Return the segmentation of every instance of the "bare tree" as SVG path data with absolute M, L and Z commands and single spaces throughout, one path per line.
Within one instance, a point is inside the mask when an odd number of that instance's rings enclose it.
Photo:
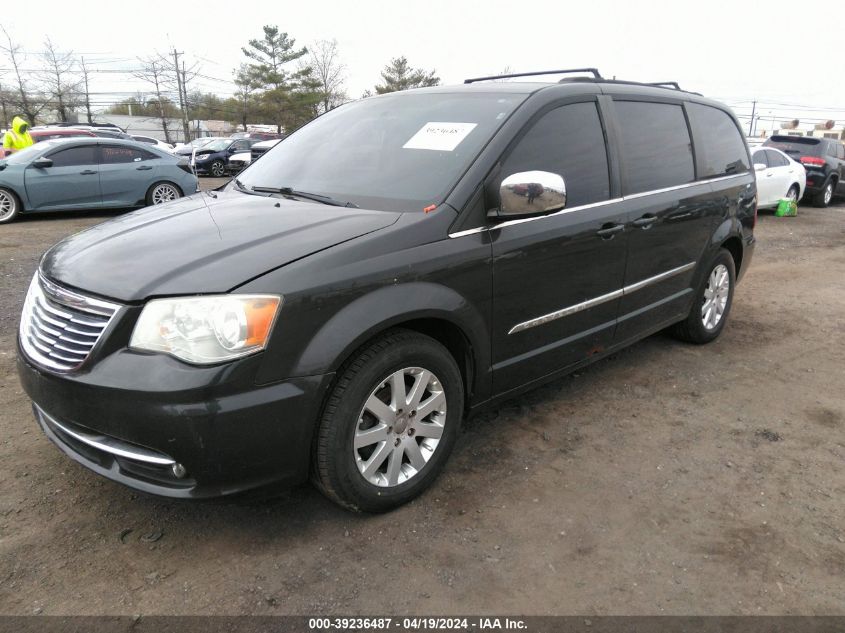
M 166 72 L 166 68 L 159 57 L 153 58 L 139 59 L 143 65 L 142 69 L 133 73 L 136 78 L 146 82 L 153 86 L 157 108 L 165 137 L 165 142 L 171 143 L 170 131 L 168 128 L 167 113 L 165 107 L 165 85 L 167 81 Z
M 85 107 L 88 124 L 93 124 L 93 117 L 91 109 L 89 82 L 89 71 L 84 59 L 85 58 L 81 56 L 79 66 L 82 79 L 82 89 L 84 89 L 83 98 L 83 104 Z
M 44 86 L 60 121 L 65 122 L 69 121 L 69 116 L 80 103 L 78 95 L 83 80 L 74 73 L 76 64 L 72 52 L 64 52 L 57 49 L 48 36 L 44 44 L 43 57 L 47 68 L 42 75 Z
M 337 39 L 316 41 L 310 49 L 309 65 L 312 70 L 312 76 L 319 84 L 320 102 L 322 114 L 344 103 L 348 98 L 344 89 L 347 67 L 340 61 Z
M 237 88 L 234 97 L 238 104 L 239 116 L 243 131 L 247 131 L 247 126 L 248 122 L 251 117 L 255 104 L 256 92 L 257 89 L 250 76 L 249 68 L 246 64 L 242 64 L 234 74 L 235 75 L 234 82 Z
M 31 91 L 31 86 L 24 78 L 22 65 L 25 60 L 25 56 L 20 45 L 13 42 L 9 34 L 4 27 L 0 26 L 6 41 L 0 44 L 0 49 L 10 64 L 16 84 L 12 88 L 14 97 L 11 105 L 24 114 L 30 124 L 34 125 L 37 117 L 45 107 L 46 103 L 36 97 Z

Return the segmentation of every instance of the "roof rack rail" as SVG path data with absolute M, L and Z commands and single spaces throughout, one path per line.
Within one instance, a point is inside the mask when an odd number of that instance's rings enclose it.
M 465 79 L 463 83 L 467 84 L 482 81 L 513 78 L 545 75 L 558 74 L 581 73 L 591 73 L 596 80 L 604 79 L 596 68 L 577 68 L 575 69 L 567 69 L 521 73 L 517 73 L 480 77 Z
M 679 86 L 678 82 L 672 81 L 666 82 L 650 82 L 645 85 L 648 85 L 658 87 L 670 87 L 680 91 L 684 91 Z

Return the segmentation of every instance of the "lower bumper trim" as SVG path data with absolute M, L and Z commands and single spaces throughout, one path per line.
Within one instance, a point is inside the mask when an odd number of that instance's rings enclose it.
M 64 422 L 60 422 L 48 414 L 38 406 L 34 405 L 38 417 L 53 430 L 58 430 L 76 440 L 91 447 L 118 457 L 122 457 L 144 463 L 159 466 L 172 466 L 176 464 L 174 459 L 162 453 L 125 442 L 109 436 L 89 432 Z

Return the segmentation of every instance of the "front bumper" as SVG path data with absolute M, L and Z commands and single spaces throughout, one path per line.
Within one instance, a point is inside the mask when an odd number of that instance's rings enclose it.
M 296 378 L 268 385 L 255 386 L 254 377 L 261 357 L 250 357 L 219 367 L 194 368 L 163 355 L 138 354 L 125 350 L 108 356 L 84 373 L 60 375 L 48 372 L 32 364 L 18 348 L 18 372 L 24 389 L 33 401 L 36 417 L 45 434 L 67 455 L 97 473 L 138 490 L 169 497 L 196 498 L 222 496 L 273 483 L 292 485 L 308 479 L 312 435 L 331 375 Z

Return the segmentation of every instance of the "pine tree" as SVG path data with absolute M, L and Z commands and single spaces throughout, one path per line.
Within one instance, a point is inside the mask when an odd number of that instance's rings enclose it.
M 382 94 L 415 88 L 439 85 L 440 81 L 435 70 L 427 71 L 420 69 L 411 68 L 406 57 L 402 56 L 397 58 L 393 58 L 381 73 L 384 83 L 375 86 L 376 93 Z

